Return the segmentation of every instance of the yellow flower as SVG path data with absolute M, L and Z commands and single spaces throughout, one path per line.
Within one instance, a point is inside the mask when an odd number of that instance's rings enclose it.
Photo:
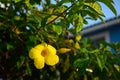
M 81 40 L 82 36 L 80 35 L 78 35 L 75 37 L 76 41 L 77 41 Z
M 31 49 L 29 53 L 29 57 L 34 60 L 34 64 L 37 69 L 42 69 L 44 66 L 46 62 L 47 65 L 51 65 L 52 66 L 58 63 L 59 62 L 59 58 L 56 54 L 56 50 L 53 46 L 45 44 L 40 44 Z

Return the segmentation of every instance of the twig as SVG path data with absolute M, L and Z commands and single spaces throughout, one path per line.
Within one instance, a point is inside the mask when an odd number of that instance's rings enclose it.
M 55 18 L 53 20 L 46 24 L 47 25 L 48 25 L 53 22 L 63 14 L 68 11 L 71 7 L 73 7 L 74 4 L 73 4 L 61 13 Z
M 66 12 L 76 4 L 74 2 L 73 4 L 61 13 L 55 18 L 51 21 L 45 24 L 47 25 L 51 24 L 53 22 L 60 17 L 60 16 Z M 40 27 L 36 32 L 36 34 L 38 34 L 40 29 Z

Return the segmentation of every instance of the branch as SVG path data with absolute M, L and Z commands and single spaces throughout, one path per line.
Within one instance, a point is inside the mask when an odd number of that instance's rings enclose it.
M 73 7 L 74 4 L 73 4 L 61 13 L 55 18 L 53 20 L 46 24 L 47 25 L 48 25 L 53 22 L 63 14 L 69 10 L 69 9 Z
M 45 24 L 47 25 L 51 24 L 53 22 L 66 12 L 71 8 L 74 6 L 77 1 L 74 3 L 69 7 L 61 13 L 55 18 L 51 21 Z M 38 34 L 40 30 L 40 27 L 36 32 L 36 34 Z

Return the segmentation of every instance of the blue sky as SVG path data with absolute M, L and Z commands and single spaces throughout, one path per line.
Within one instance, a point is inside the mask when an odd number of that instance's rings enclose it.
M 115 16 L 109 8 L 103 4 L 102 3 L 102 7 L 103 13 L 104 13 L 106 17 L 105 16 L 104 20 L 107 20 L 111 18 L 114 18 Z M 117 11 L 118 16 L 120 16 L 120 0 L 114 0 L 115 5 L 114 3 L 115 8 Z M 100 22 L 100 20 L 94 21 L 93 20 L 91 21 L 90 19 L 88 25 L 84 25 L 86 26 L 84 27 L 89 26 Z

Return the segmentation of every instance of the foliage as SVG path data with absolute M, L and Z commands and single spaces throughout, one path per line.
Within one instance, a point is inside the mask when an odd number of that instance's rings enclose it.
M 116 15 L 117 15 L 116 11 L 113 5 L 114 4 L 113 0 L 0 0 L 0 55 L 0 76 L 4 79 L 10 79 L 8 80 L 17 79 L 33 79 L 40 80 L 38 79 L 45 80 L 108 80 L 106 79 L 113 80 L 117 80 L 120 78 L 119 73 L 120 75 L 120 66 L 119 68 L 120 62 L 119 56 L 120 44 L 118 43 L 113 44 L 101 43 L 99 47 L 99 48 L 94 47 L 91 42 L 91 41 L 85 38 L 86 39 L 80 40 L 76 39 L 75 40 L 76 36 L 81 35 L 80 32 L 83 28 L 83 25 L 88 23 L 87 20 L 90 19 L 95 20 L 99 19 L 103 21 L 103 17 L 105 17 L 104 12 L 103 14 L 102 9 L 100 3 L 103 3 L 110 8 L 112 12 Z M 39 44 L 41 43 L 45 43 L 49 44 L 53 46 L 58 50 L 57 55 L 59 56 L 60 60 L 58 64 L 53 66 L 49 66 L 45 65 L 46 66 L 42 69 L 36 69 L 34 65 L 32 60 L 29 58 L 29 52 L 31 48 Z M 115 50 L 115 54 L 111 54 L 113 53 L 107 48 L 110 47 Z M 69 50 L 67 51 L 63 51 L 61 55 L 60 49 Z

